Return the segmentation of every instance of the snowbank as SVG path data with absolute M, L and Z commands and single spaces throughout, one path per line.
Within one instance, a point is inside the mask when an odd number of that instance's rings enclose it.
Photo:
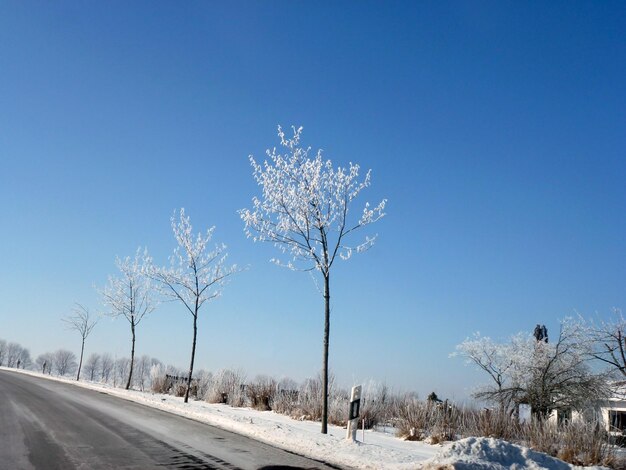
M 604 467 L 576 467 L 545 454 L 498 439 L 469 437 L 453 443 L 432 458 L 423 463 L 423 469 L 448 469 L 463 470 L 467 469 L 486 470 L 514 470 L 519 469 L 542 470 L 568 470 L 584 468 L 589 469 L 593 468 L 600 469 Z

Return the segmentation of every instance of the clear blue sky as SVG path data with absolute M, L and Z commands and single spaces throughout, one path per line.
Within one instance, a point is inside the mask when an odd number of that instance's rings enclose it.
M 353 161 L 372 169 L 373 184 L 360 203 L 388 198 L 388 216 L 372 228 L 380 240 L 368 253 L 336 266 L 333 282 L 331 365 L 341 386 L 372 378 L 401 389 L 461 398 L 483 377 L 447 354 L 474 330 L 499 339 L 542 322 L 555 334 L 559 319 L 574 313 L 608 315 L 612 306 L 626 307 L 626 5 L 622 2 L 0 2 L 0 193 L 2 264 L 0 271 L 0 337 L 30 347 L 33 356 L 62 347 L 78 350 L 80 339 L 59 321 L 76 300 L 96 311 L 102 308 L 93 286 L 102 286 L 115 271 L 114 260 L 146 245 L 162 264 L 175 245 L 168 221 L 175 208 L 185 207 L 197 230 L 216 225 L 215 240 L 228 244 L 231 260 L 250 269 L 233 279 L 222 297 L 202 312 L 197 365 L 212 370 L 229 367 L 303 380 L 321 369 L 323 304 L 309 277 L 270 265 L 276 249 L 247 240 L 236 211 L 248 205 L 256 190 L 247 155 L 262 157 L 266 148 L 277 145 L 276 126 L 303 125 L 305 143 L 320 149 L 338 165 Z M 177 304 L 166 304 L 139 326 L 137 351 L 182 367 L 188 363 L 192 320 Z M 106 319 L 95 329 L 86 350 L 128 355 L 130 336 L 126 322 Z

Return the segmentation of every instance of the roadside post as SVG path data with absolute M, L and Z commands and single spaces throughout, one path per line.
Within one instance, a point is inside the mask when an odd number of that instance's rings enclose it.
M 356 435 L 358 428 L 359 414 L 360 410 L 361 390 L 362 388 L 360 384 L 359 386 L 352 387 L 350 400 L 347 433 L 346 439 L 356 441 Z

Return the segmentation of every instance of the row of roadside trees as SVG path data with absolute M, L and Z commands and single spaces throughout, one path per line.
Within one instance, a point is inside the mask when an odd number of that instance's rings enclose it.
M 348 242 L 354 232 L 375 222 L 384 216 L 385 199 L 372 207 L 367 202 L 359 212 L 353 213 L 353 203 L 362 190 L 370 186 L 370 171 L 359 180 L 360 165 L 350 163 L 348 167 L 334 166 L 330 160 L 323 159 L 321 149 L 312 154 L 310 147 L 301 146 L 302 127 L 293 129 L 293 135 L 288 137 L 279 125 L 278 132 L 282 153 L 275 148 L 266 152 L 267 158 L 262 164 L 250 157 L 253 175 L 262 193 L 252 199 L 252 208 L 239 210 L 247 236 L 255 241 L 270 242 L 280 250 L 282 257 L 275 262 L 292 270 L 317 273 L 323 287 L 324 315 L 322 383 L 322 433 L 327 433 L 328 413 L 331 269 L 338 258 L 347 260 L 355 253 L 364 252 L 374 244 L 376 236 L 366 236 L 355 244 Z M 129 324 L 131 335 L 130 363 L 126 388 L 131 387 L 135 360 L 136 331 L 142 320 L 155 309 L 161 300 L 177 301 L 191 317 L 193 331 L 185 401 L 189 399 L 198 337 L 198 318 L 201 310 L 207 302 L 219 296 L 226 281 L 239 270 L 236 265 L 227 265 L 226 245 L 219 244 L 209 247 L 215 229 L 195 233 L 184 209 L 179 209 L 170 220 L 177 245 L 167 266 L 157 266 L 146 249 L 138 249 L 134 257 L 116 258 L 119 275 L 110 277 L 107 284 L 100 292 L 109 316 L 125 319 Z M 86 308 L 78 305 L 72 315 L 64 319 L 71 328 L 80 333 L 82 340 L 81 355 L 77 375 L 79 379 L 85 341 L 95 324 Z
M 29 349 L 23 347 L 18 343 L 12 342 L 8 342 L 4 339 L 0 339 L 0 366 L 4 366 L 14 368 L 29 368 L 32 363 Z

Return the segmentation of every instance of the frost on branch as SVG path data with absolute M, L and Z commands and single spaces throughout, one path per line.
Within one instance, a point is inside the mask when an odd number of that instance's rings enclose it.
M 146 268 L 149 262 L 148 250 L 139 248 L 136 253 L 134 258 L 126 257 L 122 259 L 117 258 L 115 263 L 120 272 L 119 277 L 109 277 L 109 282 L 101 292 L 105 304 L 109 309 L 106 314 L 113 317 L 122 316 L 134 326 L 140 323 L 144 316 L 152 312 L 156 307 L 156 302 L 153 297 L 151 281 L 146 275 Z
M 363 240 L 355 245 L 346 244 L 346 238 L 351 232 L 375 222 L 384 216 L 385 199 L 372 208 L 367 202 L 359 216 L 351 217 L 350 208 L 352 202 L 362 190 L 370 185 L 370 171 L 360 182 L 358 178 L 360 168 L 358 164 L 349 163 L 348 168 L 333 167 L 331 160 L 324 160 L 320 149 L 312 156 L 310 147 L 301 147 L 300 142 L 302 127 L 293 129 L 293 136 L 288 139 L 280 126 L 277 132 L 285 153 L 279 153 L 276 148 L 267 151 L 267 159 L 261 165 L 251 155 L 250 159 L 254 177 L 262 191 L 261 197 L 253 197 L 251 209 L 243 209 L 238 212 L 245 224 L 246 235 L 256 241 L 271 241 L 287 256 L 279 263 L 292 269 L 317 270 L 327 274 L 337 255 L 346 260 L 354 253 L 363 252 L 374 244 L 376 236 L 365 236 Z
M 180 301 L 193 316 L 197 316 L 198 310 L 206 301 L 220 296 L 222 287 L 229 276 L 237 271 L 236 265 L 230 266 L 225 265 L 227 257 L 225 244 L 217 245 L 211 250 L 207 247 L 213 236 L 214 226 L 207 230 L 206 234 L 199 232 L 194 236 L 190 219 L 182 208 L 178 215 L 174 214 L 171 219 L 172 230 L 178 245 L 170 259 L 170 266 L 158 268 L 153 266 L 150 269 L 150 277 L 158 281 L 158 288 L 161 294 L 168 299 Z

